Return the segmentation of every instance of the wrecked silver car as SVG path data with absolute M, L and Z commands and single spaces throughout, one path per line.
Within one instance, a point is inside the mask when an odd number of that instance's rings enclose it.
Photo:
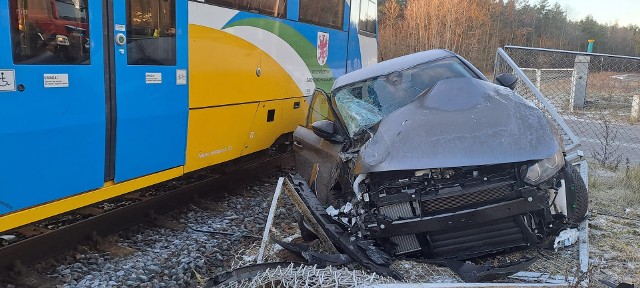
M 509 74 L 499 75 L 494 85 L 482 73 L 459 55 L 445 50 L 430 50 L 379 63 L 345 75 L 337 79 L 330 94 L 317 90 L 311 101 L 306 126 L 297 128 L 294 134 L 294 148 L 297 170 L 313 192 L 312 202 L 322 206 L 320 221 L 325 227 L 331 225 L 345 232 L 341 238 L 349 239 L 379 265 L 375 255 L 408 256 L 435 259 L 465 259 L 520 247 L 545 246 L 560 230 L 578 224 L 586 215 L 588 199 L 586 187 L 578 171 L 566 162 L 561 139 L 543 113 L 513 91 L 518 78 Z

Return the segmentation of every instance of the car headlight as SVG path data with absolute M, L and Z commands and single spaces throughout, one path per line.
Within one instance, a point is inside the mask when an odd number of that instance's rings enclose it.
M 67 36 L 63 35 L 57 35 L 55 39 L 56 39 L 56 44 L 61 45 L 69 46 L 69 41 Z
M 560 149 L 557 153 L 550 157 L 533 164 L 528 165 L 526 174 L 524 178 L 525 182 L 531 185 L 537 185 L 547 180 L 557 173 L 563 166 L 565 162 L 563 154 Z

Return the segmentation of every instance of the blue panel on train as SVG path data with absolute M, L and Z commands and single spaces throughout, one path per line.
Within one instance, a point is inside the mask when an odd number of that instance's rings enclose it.
M 102 38 L 102 22 L 100 2 L 95 2 L 94 7 L 60 7 L 52 1 L 41 6 L 27 7 L 23 1 L 0 0 L 0 84 L 0 214 L 6 213 L 69 196 L 100 187 L 104 184 L 106 118 L 105 111 L 104 66 Z M 74 13 L 78 17 L 53 18 L 62 13 Z
M 358 22 L 349 25 L 348 47 L 347 48 L 348 53 L 347 57 L 346 70 L 346 74 L 362 68 L 362 61 L 361 48 L 359 39 L 358 34 L 358 26 L 357 28 Z
M 163 1 L 149 9 L 143 0 L 129 0 L 127 1 L 114 1 L 115 45 L 116 102 L 117 106 L 115 176 L 117 182 L 123 181 L 179 166 L 184 165 L 185 157 L 188 109 L 187 60 L 187 1 Z M 133 15 L 148 15 L 145 21 L 130 21 Z

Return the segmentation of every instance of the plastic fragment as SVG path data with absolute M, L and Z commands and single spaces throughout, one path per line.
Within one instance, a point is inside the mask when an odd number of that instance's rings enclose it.
M 559 247 L 560 248 L 571 246 L 577 242 L 579 234 L 577 229 L 568 229 L 561 231 L 554 241 L 554 246 L 553 246 L 556 252 L 557 251 Z
M 330 206 L 324 210 L 328 213 L 327 214 L 333 217 L 337 216 L 338 215 L 340 211 L 339 210 L 334 208 L 333 206 Z
M 16 236 L 12 235 L 0 235 L 0 239 L 10 242 L 16 240 L 17 238 Z

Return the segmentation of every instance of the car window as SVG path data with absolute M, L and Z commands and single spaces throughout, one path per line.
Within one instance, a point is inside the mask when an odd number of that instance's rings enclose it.
M 374 94 L 368 94 L 373 91 L 373 83 L 362 82 L 358 85 L 354 85 L 346 89 L 341 89 L 334 94 L 340 115 L 341 115 L 349 133 L 352 137 L 360 132 L 364 129 L 371 127 L 381 120 L 384 116 L 381 110 L 380 104 Z
M 478 78 L 472 71 L 457 58 L 452 57 L 417 65 L 407 69 L 392 72 L 388 74 L 374 77 L 350 84 L 337 89 L 334 94 L 339 112 L 345 122 L 347 129 L 352 137 L 374 125 L 387 115 L 413 101 L 422 93 L 434 86 L 438 81 L 446 79 L 471 77 Z
M 321 120 L 328 120 L 332 121 L 335 119 L 331 110 L 329 104 L 326 94 L 320 91 L 316 91 L 313 96 L 312 101 L 309 112 L 307 122 L 307 127 L 309 127 L 315 122 Z

